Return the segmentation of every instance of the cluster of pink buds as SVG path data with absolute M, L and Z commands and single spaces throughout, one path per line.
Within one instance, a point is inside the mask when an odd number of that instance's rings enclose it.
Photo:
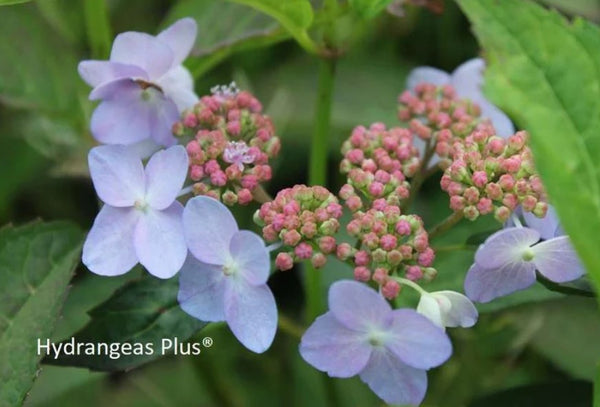
M 444 169 L 449 164 L 449 158 L 453 153 L 452 149 L 454 142 L 467 136 L 480 124 L 490 126 L 489 122 L 480 120 L 480 109 L 476 104 L 466 99 L 459 99 L 453 87 L 449 85 L 439 86 L 428 83 L 421 83 L 415 87 L 414 93 L 408 90 L 404 91 L 398 98 L 399 104 L 398 116 L 401 121 L 408 122 L 411 132 L 428 143 L 441 159 L 440 164 Z
M 399 293 L 401 285 L 393 278 L 393 274 L 415 281 L 423 279 L 430 281 L 437 273 L 432 266 L 435 256 L 433 249 L 429 245 L 428 234 L 424 228 L 422 220 L 416 215 L 402 215 L 398 206 L 389 204 L 383 199 L 376 199 L 373 204 L 372 208 L 365 212 L 361 211 L 356 212 L 347 226 L 347 230 L 350 235 L 357 238 L 359 242 L 356 249 L 347 243 L 339 243 L 336 253 L 339 260 L 352 262 L 354 266 L 354 276 L 356 280 L 365 282 L 371 280 L 375 281 L 379 285 L 384 296 L 390 299 L 395 298 Z
M 531 212 L 540 218 L 545 216 L 548 206 L 545 200 L 545 192 L 540 178 L 535 171 L 531 152 L 527 145 L 528 133 L 520 131 L 506 139 L 496 136 L 491 129 L 479 129 L 470 134 L 464 141 L 455 143 L 452 163 L 445 171 L 441 181 L 441 188 L 450 195 L 450 207 L 456 212 L 462 212 L 467 219 L 474 220 L 480 215 L 492 213 L 499 222 L 505 222 L 520 203 L 524 211 Z
M 264 203 L 255 215 L 255 222 L 261 226 L 264 239 L 268 242 L 273 242 L 280 240 L 286 251 L 280 252 L 276 258 L 276 267 L 281 270 L 287 270 L 292 268 L 295 261 L 306 260 L 310 259 L 315 268 L 324 267 L 328 254 L 335 253 L 337 247 L 334 235 L 339 229 L 340 225 L 339 220 L 342 214 L 343 209 L 334 195 L 325 188 L 320 186 L 309 187 L 304 185 L 297 185 L 292 188 L 281 190 L 273 201 Z
M 413 136 L 409 130 L 402 128 L 393 128 L 387 129 L 383 123 L 374 123 L 368 129 L 362 126 L 355 127 L 349 139 L 342 144 L 342 153 L 344 157 L 340 165 L 340 169 L 343 174 L 348 174 L 347 183 L 342 188 L 340 195 L 350 210 L 354 212 L 361 209 L 363 203 L 359 193 L 369 202 L 382 198 L 386 198 L 388 203 L 396 205 L 409 196 L 409 184 L 406 178 L 412 177 L 420 167 L 419 151 L 413 144 Z
M 279 153 L 280 141 L 275 135 L 273 124 L 269 118 L 261 113 L 262 107 L 259 101 L 248 92 L 240 92 L 234 86 L 214 88 L 212 96 L 205 96 L 191 109 L 183 113 L 182 120 L 174 125 L 173 131 L 176 136 L 181 137 L 192 136 L 186 147 L 190 160 L 189 178 L 196 182 L 193 187 L 194 194 L 211 196 L 229 205 L 239 204 L 244 205 L 252 202 L 254 190 L 262 183 L 270 180 L 273 175 L 268 161 Z

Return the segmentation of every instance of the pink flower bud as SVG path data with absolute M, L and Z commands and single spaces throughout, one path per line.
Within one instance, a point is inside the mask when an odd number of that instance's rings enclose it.
M 328 254 L 334 252 L 336 249 L 336 240 L 334 237 L 330 236 L 325 236 L 321 238 L 320 238 L 318 243 L 319 247 L 319 248 L 323 253 Z
M 253 199 L 253 197 L 251 191 L 245 188 L 243 188 L 238 191 L 238 201 L 240 205 L 246 205 L 250 203 Z
M 361 267 L 356 267 L 354 270 L 354 278 L 358 281 L 367 282 L 371 278 L 371 274 L 368 268 L 360 266 Z
M 352 254 L 352 247 L 350 244 L 346 243 L 339 243 L 341 244 L 337 245 L 336 251 L 336 255 L 340 260 L 344 261 L 348 259 Z
M 397 297 L 400 291 L 400 286 L 398 282 L 394 280 L 391 279 L 386 282 L 385 283 L 382 288 L 382 294 L 387 298 L 391 300 Z
M 373 274 L 372 279 L 380 285 L 384 284 L 388 277 L 388 272 L 386 269 L 379 267 L 381 268 L 376 268 Z
M 493 204 L 490 198 L 481 198 L 477 204 L 476 206 L 481 215 L 484 215 L 492 212 L 493 210 Z
M 276 267 L 280 270 L 284 271 L 288 270 L 292 268 L 294 263 L 292 258 L 288 253 L 284 253 L 282 252 L 277 255 L 275 262 Z
M 483 188 L 487 182 L 488 181 L 486 172 L 484 171 L 477 171 L 473 173 L 472 178 L 473 184 L 479 188 Z
M 360 250 L 355 253 L 354 257 L 355 263 L 358 266 L 366 266 L 369 264 L 370 260 L 369 256 L 367 252 L 363 250 Z
M 312 247 L 307 243 L 306 242 L 302 242 L 295 247 L 294 252 L 297 257 L 304 260 L 308 259 L 312 257 L 313 251 Z
M 282 239 L 285 245 L 291 246 L 295 246 L 301 241 L 302 237 L 298 231 L 294 230 L 290 230 L 286 232 L 285 232 Z
M 406 269 L 406 275 L 405 273 L 406 278 L 412 281 L 416 281 L 421 279 L 423 277 L 423 273 L 421 267 L 413 265 L 414 266 L 408 266 Z
M 327 261 L 327 257 L 323 254 L 321 253 L 317 253 L 312 256 L 311 261 L 312 266 L 317 269 L 321 268 L 325 265 Z
M 386 234 L 380 238 L 380 244 L 383 249 L 387 251 L 389 251 L 396 248 L 397 244 L 397 239 L 394 235 L 388 234 Z

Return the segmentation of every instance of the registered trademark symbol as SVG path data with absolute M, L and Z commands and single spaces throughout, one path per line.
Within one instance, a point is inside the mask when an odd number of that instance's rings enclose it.
M 210 337 L 204 337 L 202 340 L 202 345 L 207 348 L 211 347 L 213 344 L 213 339 Z

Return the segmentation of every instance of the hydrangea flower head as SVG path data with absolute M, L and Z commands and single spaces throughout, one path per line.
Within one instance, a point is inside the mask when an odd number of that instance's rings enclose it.
M 536 269 L 546 278 L 557 283 L 562 283 L 574 280 L 582 276 L 585 271 L 567 236 L 560 236 L 539 242 L 541 237 L 539 232 L 531 228 L 517 227 L 511 227 L 499 231 L 490 236 L 477 251 L 475 257 L 475 262 L 469 270 L 465 280 L 465 292 L 470 299 L 481 302 L 488 302 L 495 298 L 530 287 L 536 280 Z
M 350 198 L 350 194 L 354 195 L 358 192 L 369 201 L 384 197 L 391 203 L 397 204 L 409 196 L 409 184 L 406 179 L 413 176 L 420 166 L 419 151 L 413 144 L 413 137 L 409 130 L 401 128 L 392 128 L 388 130 L 382 123 L 374 123 L 368 129 L 362 126 L 355 127 L 349 139 L 342 144 L 342 153 L 344 157 L 340 165 L 341 173 L 348 174 L 346 198 L 344 197 L 350 209 L 354 211 L 358 209 L 358 198 Z
M 527 132 L 518 132 L 506 139 L 495 136 L 490 130 L 480 129 L 475 131 L 463 140 L 454 144 L 451 164 L 445 171 L 440 181 L 442 189 L 450 194 L 450 207 L 456 212 L 462 212 L 467 219 L 474 220 L 479 216 L 493 213 L 498 221 L 505 222 L 518 205 L 526 212 L 530 212 L 540 218 L 545 216 L 548 207 L 544 188 L 534 166 L 531 152 L 527 144 L 528 136 Z
M 193 79 L 182 63 L 191 50 L 195 40 L 197 29 L 195 21 L 189 17 L 179 20 L 156 36 L 138 32 L 125 32 L 115 37 L 109 61 L 88 60 L 79 63 L 79 74 L 93 88 L 89 99 L 102 101 L 93 114 L 91 122 L 92 135 L 99 141 L 108 144 L 133 144 L 149 138 L 158 145 L 168 146 L 176 143 L 171 131 L 172 125 L 178 120 L 180 112 L 194 104 L 198 99 L 193 90 Z
M 304 185 L 296 185 L 296 186 L 279 191 L 274 200 L 263 204 L 255 215 L 255 220 L 262 228 L 263 236 L 267 242 L 281 241 L 284 248 L 289 250 L 278 254 L 275 265 L 281 270 L 291 269 L 295 261 L 311 260 L 314 266 L 318 268 L 324 266 L 326 261 L 325 255 L 336 252 L 336 240 L 334 236 L 340 228 L 339 218 L 342 214 L 342 207 L 335 196 L 325 188 L 320 186 L 309 187 Z
M 452 351 L 450 340 L 444 332 L 425 317 L 410 309 L 393 310 L 381 295 L 365 285 L 351 281 L 339 281 L 331 285 L 329 292 L 329 311 L 315 320 L 302 337 L 300 348 L 301 355 L 309 364 L 333 377 L 347 378 L 357 375 L 382 399 L 388 404 L 417 405 L 423 400 L 427 385 L 426 370 L 440 365 L 448 359 Z
M 190 158 L 190 178 L 195 182 L 193 192 L 197 195 L 205 195 L 217 199 L 230 206 L 236 204 L 247 205 L 254 199 L 253 194 L 259 184 L 271 180 L 272 172 L 268 161 L 278 154 L 280 147 L 279 138 L 275 136 L 274 126 L 269 118 L 261 113 L 262 107 L 259 101 L 249 93 L 238 90 L 234 83 L 228 86 L 216 86 L 211 96 L 205 96 L 192 108 L 183 113 L 181 121 L 177 122 L 173 128 L 174 134 L 180 137 L 191 138 L 186 147 Z
M 478 317 L 478 313 L 472 302 L 465 295 L 452 291 L 435 291 L 437 292 L 422 293 L 416 311 L 428 318 L 437 325 L 443 328 L 448 327 L 461 327 L 465 328 L 472 327 L 476 322 Z
M 221 203 L 209 197 L 196 197 L 188 201 L 183 216 L 185 236 L 191 253 L 188 257 L 180 273 L 178 300 L 183 310 L 202 321 L 226 321 L 236 338 L 246 347 L 254 352 L 261 353 L 268 349 L 273 341 L 277 325 L 277 309 L 273 295 L 266 283 L 269 276 L 270 264 L 269 253 L 262 239 L 252 232 L 238 229 L 236 222 L 230 211 Z
M 187 252 L 181 220 L 183 207 L 176 199 L 186 178 L 188 159 L 185 149 L 181 146 L 174 146 L 156 153 L 151 157 L 145 169 L 139 156 L 128 147 L 119 145 L 98 146 L 91 150 L 88 158 L 91 177 L 98 195 L 105 204 L 96 218 L 83 247 L 83 262 L 93 273 L 110 276 L 120 275 L 128 271 L 139 262 L 153 275 L 160 278 L 169 278 L 178 272 L 185 260 Z
M 350 236 L 357 238 L 360 245 L 355 249 L 349 247 L 344 251 L 341 244 L 337 254 L 342 261 L 351 260 L 355 266 L 354 273 L 355 279 L 362 281 L 372 280 L 381 286 L 384 296 L 391 299 L 398 295 L 401 287 L 393 277 L 396 275 L 405 277 L 412 281 L 417 281 L 423 279 L 430 280 L 434 278 L 437 273 L 435 269 L 431 267 L 435 258 L 435 254 L 429 243 L 428 235 L 420 218 L 415 215 L 402 215 L 398 206 L 387 204 L 383 198 L 375 201 L 372 207 L 367 212 L 357 211 L 347 226 L 347 231 Z
M 483 78 L 483 73 L 485 69 L 485 61 L 480 58 L 475 58 L 465 62 L 455 69 L 453 73 L 449 74 L 441 70 L 430 67 L 419 67 L 411 71 L 407 79 L 407 88 L 411 90 L 416 90 L 419 84 L 425 83 L 429 83 L 439 87 L 449 85 L 454 88 L 458 97 L 464 99 L 469 99 L 478 105 L 480 109 L 482 118 L 490 119 L 499 136 L 503 137 L 507 137 L 514 134 L 515 130 L 513 125 L 509 118 L 499 109 L 487 100 L 482 92 Z

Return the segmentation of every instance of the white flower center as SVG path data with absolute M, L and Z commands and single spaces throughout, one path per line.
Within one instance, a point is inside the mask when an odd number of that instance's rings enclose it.
M 528 247 L 523 251 L 522 255 L 522 259 L 525 261 L 529 261 L 533 260 L 534 256 L 534 251 L 530 248 L 532 247 Z
M 145 213 L 146 212 L 148 208 L 148 203 L 144 201 L 146 200 L 140 199 L 139 199 L 134 202 L 134 208 L 140 211 Z
M 223 265 L 222 270 L 226 277 L 227 276 L 231 276 L 235 275 L 238 271 L 239 268 L 237 263 L 232 259 L 230 259 Z
M 368 341 L 372 347 L 380 347 L 384 345 L 386 341 L 387 337 L 387 332 L 383 331 L 380 329 L 374 327 L 369 330 L 367 337 Z

